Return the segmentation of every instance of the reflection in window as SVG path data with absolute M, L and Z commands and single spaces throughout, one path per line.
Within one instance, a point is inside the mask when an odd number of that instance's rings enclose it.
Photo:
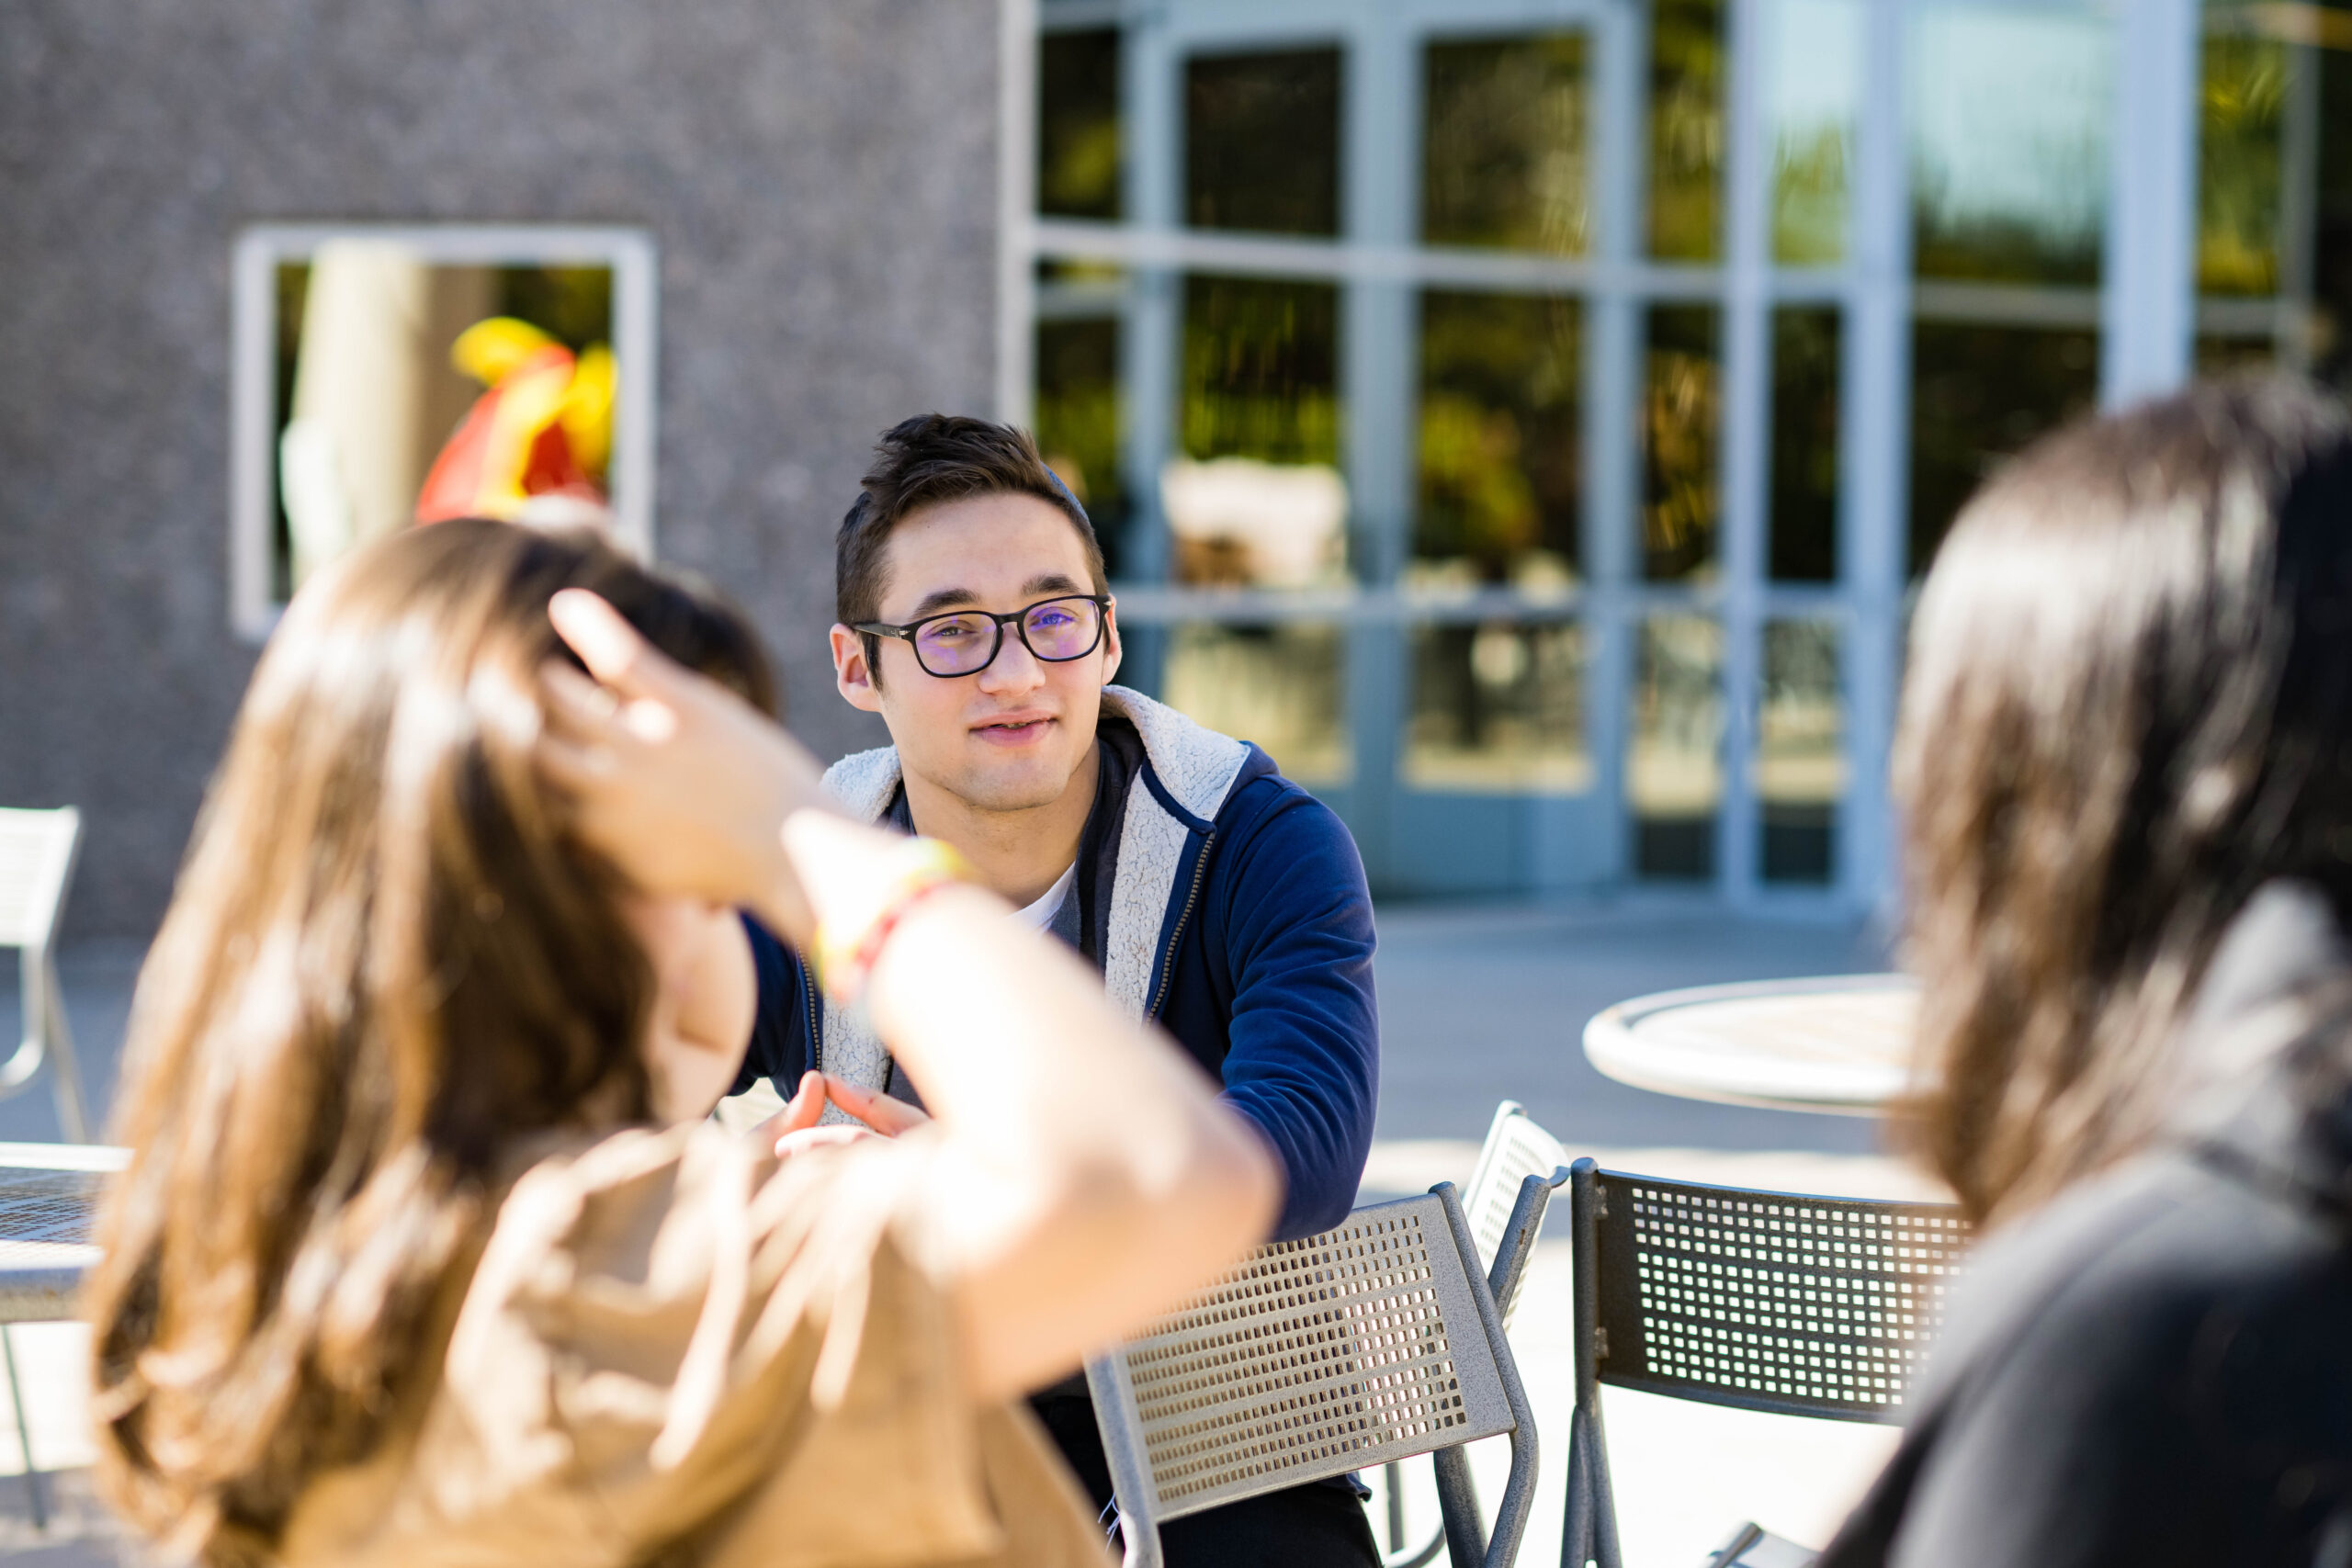
M 1188 624 L 1171 628 L 1162 679 L 1162 700 L 1212 729 L 1261 745 L 1290 778 L 1313 788 L 1345 784 L 1352 762 L 1344 719 L 1344 639 L 1336 626 L 1319 624 L 1230 625 Z
M 1770 68 L 1773 148 L 1772 215 L 1775 260 L 1792 265 L 1832 265 L 1843 258 L 1850 199 L 1849 180 L 1862 81 L 1862 17 L 1859 0 L 1780 0 L 1773 12 Z
M 1193 58 L 1187 64 L 1185 163 L 1188 223 L 1194 227 L 1331 236 L 1339 233 L 1341 55 L 1337 49 L 1324 48 L 1275 53 Z
M 1767 882 L 1826 884 L 1833 880 L 1836 813 L 1846 782 L 1837 627 L 1821 622 L 1773 621 L 1765 626 L 1754 783 L 1760 813 L 1760 874 Z
M 2098 281 L 2108 183 L 2113 81 L 2110 21 L 2071 10 L 2031 11 L 1948 6 L 1917 11 L 1913 17 L 1909 135 L 1917 272 L 1926 277 L 2093 285 Z
M 1120 462 L 1121 413 L 1118 372 L 1119 320 L 1114 317 L 1040 318 L 1036 326 L 1034 430 L 1045 459 L 1089 512 L 1102 546 L 1111 576 L 1119 577 L 1121 548 L 1128 511 Z
M 2319 140 L 2313 265 L 2314 310 L 2308 339 L 2312 373 L 2343 394 L 2352 394 L 2352 49 L 2310 51 L 2303 62 L 2319 75 L 2319 101 L 2315 110 Z
M 607 266 L 501 266 L 434 265 L 395 243 L 338 239 L 321 245 L 310 261 L 277 267 L 278 329 L 272 594 L 284 600 L 314 571 L 355 546 L 420 522 L 458 515 L 563 515 L 609 523 L 605 508 L 618 370 L 611 349 L 613 271 Z
M 1514 584 L 1532 591 L 1566 586 L 1578 562 L 1580 302 L 1570 299 L 1431 292 L 1422 296 L 1419 503 L 1410 574 L 1419 581 Z
M 1120 33 L 1114 28 L 1045 33 L 1040 38 L 1037 210 L 1051 216 L 1114 220 L 1121 217 Z
M 1771 484 L 1770 526 L 1770 575 L 1776 581 L 1828 582 L 1838 576 L 1837 528 L 1841 317 L 1832 307 L 1784 307 L 1774 311 Z
M 2199 288 L 2208 294 L 2265 296 L 2278 288 L 2281 208 L 2283 136 L 2290 62 L 2287 46 L 2272 39 L 2216 33 L 2204 39 L 2202 55 L 2203 87 L 2199 152 Z
M 2044 432 L 2093 407 L 2098 391 L 2098 338 L 2090 333 L 1922 321 L 1915 325 L 1911 437 L 1910 570 L 1922 576 L 1952 517 L 1995 465 Z
M 1415 788 L 1478 793 L 1579 793 L 1590 788 L 1591 768 L 1583 726 L 1583 631 L 1577 623 L 1498 624 L 1426 625 L 1414 630 L 1412 705 L 1404 770 L 1406 783 Z
M 1182 457 L 1164 473 L 1162 490 L 1173 538 L 1176 580 L 1186 583 L 1297 587 L 1334 581 L 1344 571 L 1345 491 L 1338 471 L 1340 419 L 1337 382 L 1338 289 L 1330 284 L 1193 276 L 1186 280 L 1181 426 Z
M 1719 254 L 1720 188 L 1724 138 L 1724 106 L 1725 80 L 1722 0 L 1657 0 L 1652 4 L 1649 226 L 1651 255 L 1666 260 L 1711 261 Z
M 2199 377 L 2218 377 L 2271 369 L 2277 363 L 2276 344 L 2268 333 L 2255 336 L 2200 334 L 2194 343 L 2195 373 Z
M 1525 38 L 1433 43 L 1425 51 L 1425 128 L 1422 208 L 1423 239 L 1432 244 L 1497 247 L 1563 254 L 1581 254 L 1588 243 L 1587 57 L 1583 34 L 1563 33 Z
M 1723 643 L 1721 626 L 1712 620 L 1690 615 L 1657 615 L 1641 624 L 1625 787 L 1634 825 L 1636 874 L 1657 878 L 1705 879 L 1713 874 L 1715 819 L 1723 792 L 1721 745 L 1724 719 L 1721 682 Z
M 1712 305 L 1659 305 L 1648 311 L 1644 418 L 1644 576 L 1652 581 L 1713 575 L 1719 504 L 1718 446 L 1720 383 L 1719 310 Z

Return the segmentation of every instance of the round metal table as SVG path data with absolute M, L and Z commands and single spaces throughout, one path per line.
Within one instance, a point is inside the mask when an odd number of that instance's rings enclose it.
M 1588 1057 L 1604 1075 L 1630 1085 L 1686 1098 L 1792 1111 L 1877 1115 L 1907 1088 L 1917 1002 L 1917 983 L 1907 975 L 1882 974 L 1724 985 L 1655 994 L 1622 1002 L 1596 1015 L 1586 1026 L 1582 1042 Z

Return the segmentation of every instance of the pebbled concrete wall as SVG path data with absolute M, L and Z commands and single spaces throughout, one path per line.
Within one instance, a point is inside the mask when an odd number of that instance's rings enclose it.
M 0 805 L 83 807 L 88 831 L 68 933 L 141 935 L 153 929 L 255 652 L 230 631 L 227 522 L 231 247 L 242 225 L 267 220 L 616 221 L 650 229 L 661 250 L 657 531 L 662 557 L 709 574 L 756 613 L 786 679 L 792 725 L 826 757 L 877 740 L 880 728 L 833 696 L 822 647 L 831 615 L 831 536 L 876 432 L 899 417 L 934 407 L 985 412 L 993 383 L 998 36 L 994 0 L 15 0 L 0 9 Z

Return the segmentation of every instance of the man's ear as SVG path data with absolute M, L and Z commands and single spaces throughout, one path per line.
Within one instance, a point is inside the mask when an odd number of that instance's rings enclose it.
M 1105 653 L 1102 673 L 1103 683 L 1108 684 L 1113 681 L 1121 664 L 1122 648 L 1115 615 L 1115 597 L 1105 604 L 1103 634 Z
M 866 655 L 865 637 L 838 622 L 830 630 L 831 649 L 835 668 L 837 691 L 852 705 L 865 712 L 879 712 L 881 701 Z

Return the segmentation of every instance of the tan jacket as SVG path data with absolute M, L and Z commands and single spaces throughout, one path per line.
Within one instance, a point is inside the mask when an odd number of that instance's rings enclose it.
M 928 1271 L 920 1195 L 933 1145 L 926 1135 L 809 1152 L 782 1165 L 709 1124 L 584 1139 L 535 1164 L 513 1187 L 454 1317 L 437 1383 L 427 1383 L 375 1460 L 319 1477 L 298 1503 L 282 1540 L 288 1565 L 694 1564 L 714 1567 L 956 1563 L 1102 1568 L 1108 1557 L 1090 1507 L 1023 1408 L 974 1405 L 963 1392 L 946 1303 Z

